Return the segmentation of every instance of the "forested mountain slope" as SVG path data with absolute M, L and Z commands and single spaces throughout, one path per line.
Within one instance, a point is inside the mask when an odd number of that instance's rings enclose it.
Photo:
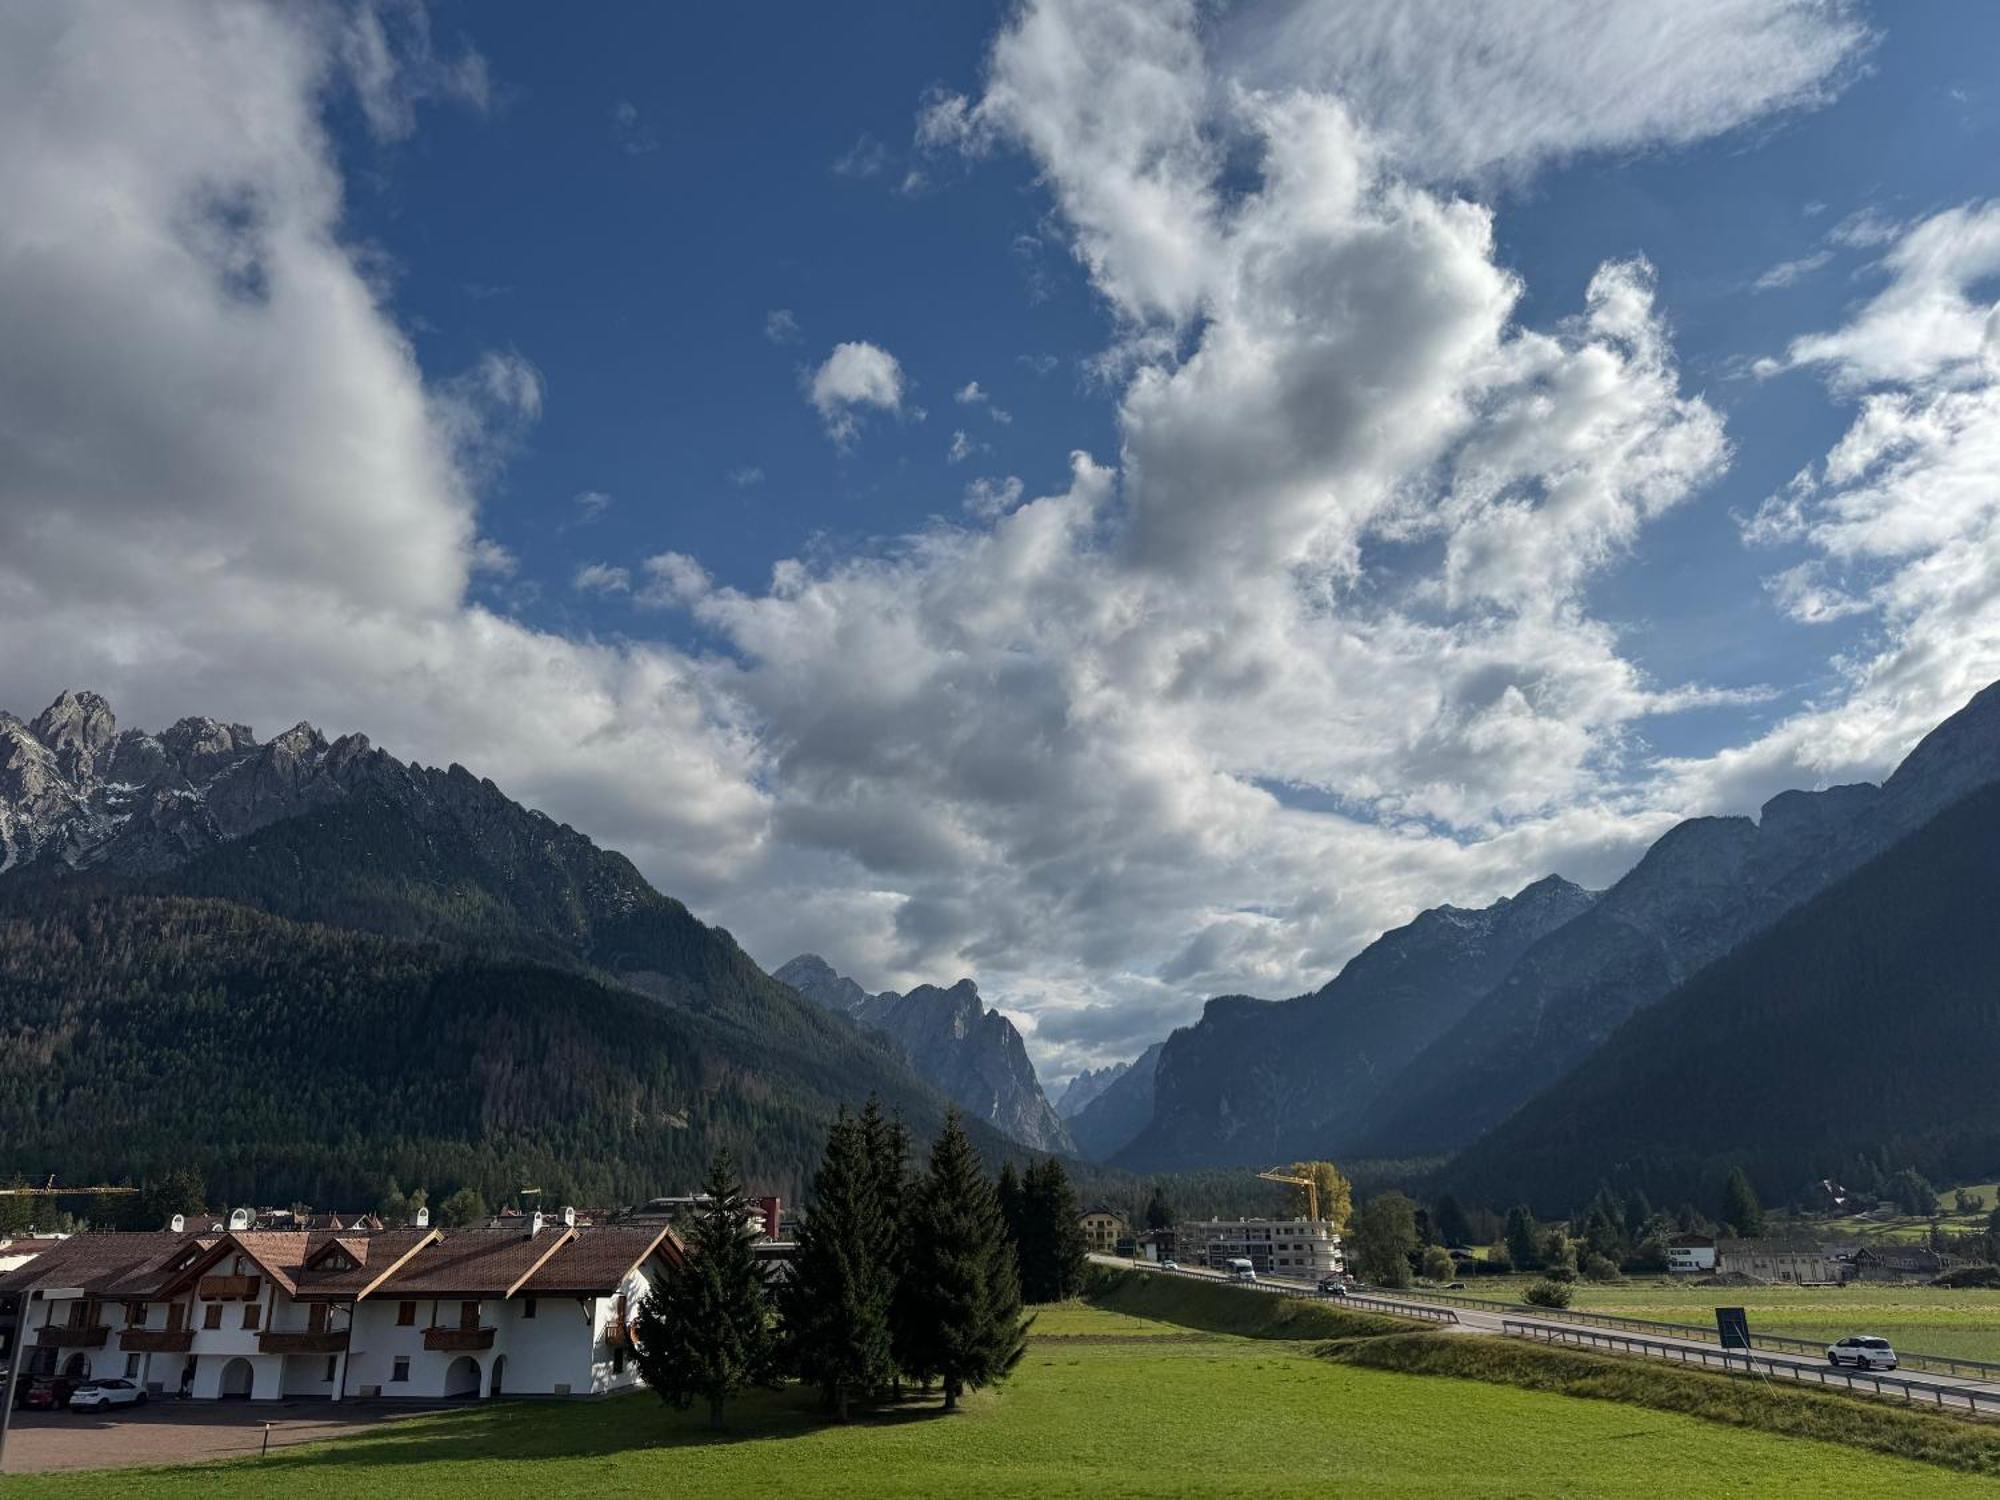
M 1987 785 L 1618 1027 L 1602 1048 L 1449 1166 L 1448 1183 L 1481 1201 L 1504 1203 L 1524 1198 L 1553 1214 L 1585 1200 L 1600 1180 L 1642 1187 L 1657 1201 L 1709 1200 L 1732 1164 L 1745 1166 L 1768 1201 L 1787 1198 L 1820 1176 L 1840 1177 L 1846 1161 L 1880 1150 L 1943 1181 L 1989 1173 L 2000 1152 L 2000 785 Z

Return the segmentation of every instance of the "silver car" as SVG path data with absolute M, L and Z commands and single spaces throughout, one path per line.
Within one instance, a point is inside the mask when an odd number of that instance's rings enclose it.
M 113 1378 L 87 1381 L 74 1390 L 68 1404 L 72 1411 L 99 1410 L 114 1406 L 143 1404 L 147 1398 L 147 1392 L 131 1380 Z

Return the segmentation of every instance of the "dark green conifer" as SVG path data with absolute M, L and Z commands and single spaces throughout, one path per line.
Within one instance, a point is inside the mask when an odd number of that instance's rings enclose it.
M 1006 1377 L 1026 1348 L 1013 1249 L 1009 1245 L 994 1190 L 954 1110 L 932 1149 L 927 1172 L 916 1185 L 909 1222 L 909 1259 L 904 1283 L 909 1307 L 907 1371 L 922 1379 L 938 1378 L 944 1386 L 944 1409 L 955 1410 L 961 1394 Z
M 791 1367 L 801 1378 L 819 1386 L 841 1421 L 847 1421 L 851 1402 L 887 1384 L 893 1372 L 890 1326 L 894 1279 L 884 1259 L 881 1194 L 862 1125 L 842 1111 L 830 1131 L 824 1158 L 813 1179 L 812 1196 L 799 1225 L 789 1279 L 781 1297 Z
M 669 1404 L 684 1410 L 698 1397 L 708 1403 L 711 1428 L 721 1428 L 726 1399 L 749 1386 L 769 1383 L 775 1374 L 776 1343 L 765 1272 L 753 1253 L 749 1206 L 727 1151 L 716 1157 L 703 1188 L 708 1200 L 694 1213 L 686 1242 L 687 1261 L 642 1303 L 637 1320 L 638 1364 L 649 1385 Z
M 1049 1304 L 1080 1293 L 1087 1267 L 1087 1249 L 1081 1228 L 1078 1201 L 1061 1161 L 1052 1157 L 1030 1169 L 1023 1184 L 1022 1231 L 1019 1243 L 1019 1269 L 1023 1301 Z

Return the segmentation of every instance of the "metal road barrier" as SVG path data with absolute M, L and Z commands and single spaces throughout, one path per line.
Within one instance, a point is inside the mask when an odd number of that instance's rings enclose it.
M 1574 1322 L 1589 1326 L 1659 1334 L 1713 1343 L 1717 1342 L 1717 1331 L 1712 1325 L 1690 1325 L 1568 1309 L 1545 1308 L 1534 1305 L 1421 1290 L 1409 1294 L 1420 1299 L 1508 1316 L 1527 1317 L 1542 1321 Z M 1907 1351 L 1897 1345 L 1898 1363 L 1927 1371 L 1984 1380 L 2000 1379 L 2000 1363 Z M 1750 1341 L 1755 1348 L 1777 1351 L 1804 1352 L 1823 1357 L 1831 1338 L 1818 1340 L 1752 1332 Z
M 1800 1384 L 1837 1385 L 1878 1395 L 1901 1395 L 1906 1401 L 1928 1400 L 1942 1407 L 1962 1401 L 1973 1412 L 2000 1410 L 2000 1395 L 1965 1387 L 1939 1385 L 1890 1374 L 1847 1370 L 1824 1365 L 1809 1365 L 1718 1348 L 1712 1350 L 1594 1329 L 1557 1327 L 1542 1323 L 1503 1319 L 1502 1333 L 1556 1344 L 1573 1343 L 1710 1367 L 1719 1364 L 1726 1370 L 1786 1378 Z
M 1459 1324 L 1457 1314 L 1450 1309 L 1369 1294 L 1336 1296 L 1320 1292 L 1314 1287 L 1291 1285 L 1278 1281 L 1239 1282 L 1191 1268 L 1176 1268 L 1170 1271 L 1160 1266 L 1134 1262 L 1133 1268 L 1180 1276 L 1239 1289 L 1335 1305 L 1353 1303 L 1400 1316 L 1450 1325 Z

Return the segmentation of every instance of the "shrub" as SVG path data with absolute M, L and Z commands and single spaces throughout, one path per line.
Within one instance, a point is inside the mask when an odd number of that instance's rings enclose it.
M 1524 1300 L 1532 1305 L 1554 1309 L 1569 1307 L 1573 1294 L 1571 1287 L 1566 1283 L 1545 1277 L 1531 1285 L 1524 1295 Z
M 1619 1267 L 1607 1257 L 1593 1253 L 1586 1258 L 1581 1272 L 1586 1279 L 1596 1282 L 1612 1282 L 1621 1279 Z

